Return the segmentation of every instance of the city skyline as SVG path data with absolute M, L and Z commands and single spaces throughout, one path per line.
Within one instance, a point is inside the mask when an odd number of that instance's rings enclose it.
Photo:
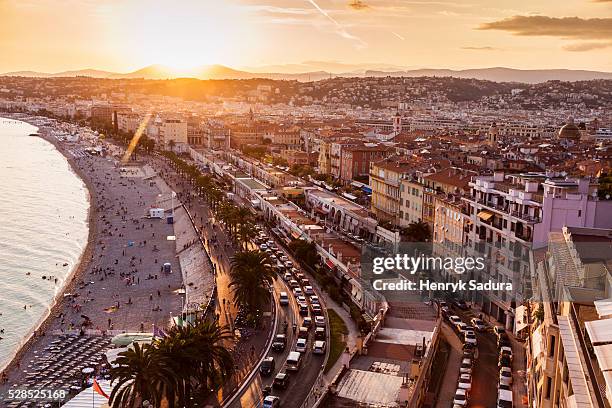
M 283 0 L 260 2 L 248 0 L 184 2 L 178 7 L 164 2 L 148 3 L 137 1 L 124 3 L 68 2 L 59 5 L 53 2 L 32 0 L 26 2 L 0 1 L 0 51 L 3 55 L 0 72 L 28 70 L 48 72 L 90 68 L 121 72 L 128 72 L 153 64 L 165 64 L 180 70 L 208 64 L 219 64 L 257 72 L 272 68 L 280 72 L 304 72 L 324 66 L 331 72 L 346 72 L 362 67 L 467 69 L 500 66 L 523 69 L 545 69 L 558 68 L 612 71 L 612 63 L 606 56 L 612 46 L 612 21 L 609 1 L 572 0 L 559 4 L 548 1 L 491 2 L 409 1 L 379 0 L 367 1 L 307 0 L 299 2 Z

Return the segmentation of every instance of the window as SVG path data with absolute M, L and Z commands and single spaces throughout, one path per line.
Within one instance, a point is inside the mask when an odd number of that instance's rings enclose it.
M 546 399 L 550 399 L 552 386 L 552 378 L 547 376 L 546 387 L 545 393 L 545 397 Z
M 555 351 L 555 345 L 556 337 L 552 335 L 550 337 L 549 343 L 548 356 L 551 357 L 554 355 Z
M 581 217 L 581 210 L 578 210 L 578 217 Z

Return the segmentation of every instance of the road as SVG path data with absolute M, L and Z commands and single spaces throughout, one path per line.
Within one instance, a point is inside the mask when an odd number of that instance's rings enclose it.
M 279 306 L 278 312 L 279 316 L 279 322 L 276 334 L 284 334 L 283 322 L 288 322 L 287 339 L 287 346 L 283 352 L 270 351 L 269 355 L 275 358 L 275 369 L 271 376 L 264 377 L 258 372 L 244 390 L 238 400 L 228 407 L 235 408 L 246 408 L 259 407 L 263 399 L 262 391 L 264 387 L 271 385 L 276 374 L 280 372 L 287 372 L 284 364 L 289 353 L 294 350 L 297 336 L 292 330 L 292 324 L 296 323 L 297 327 L 301 327 L 304 317 L 299 315 L 298 303 L 284 280 L 280 277 L 276 281 L 274 287 L 277 295 L 281 292 L 288 292 L 290 304 L 286 306 Z M 307 352 L 303 355 L 301 367 L 298 372 L 289 372 L 290 379 L 289 386 L 284 390 L 274 389 L 272 395 L 280 396 L 282 405 L 288 407 L 300 407 L 310 391 L 324 363 L 324 355 L 315 355 L 312 351 L 314 339 L 314 321 L 309 335 Z M 293 263 L 297 267 L 298 263 L 287 250 L 283 252 Z M 312 278 L 308 277 L 317 295 L 321 293 L 312 283 Z M 313 318 L 311 311 L 309 311 L 309 317 Z M 277 242 L 277 247 L 283 247 Z M 325 328 L 329 333 L 329 327 Z M 271 234 L 267 235 L 272 239 Z M 321 303 L 323 301 L 319 295 Z

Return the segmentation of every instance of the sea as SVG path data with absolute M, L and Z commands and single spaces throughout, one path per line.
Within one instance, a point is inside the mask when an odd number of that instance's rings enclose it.
M 30 335 L 48 315 L 50 308 L 57 297 L 61 296 L 62 287 L 78 263 L 87 243 L 88 227 L 89 194 L 84 183 L 72 170 L 66 159 L 53 145 L 37 136 L 28 136 L 38 131 L 36 127 L 23 122 L 0 117 L 0 372 L 4 368 Z

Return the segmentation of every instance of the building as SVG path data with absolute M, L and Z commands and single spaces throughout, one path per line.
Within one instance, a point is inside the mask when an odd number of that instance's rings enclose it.
M 318 168 L 318 173 L 327 175 L 331 174 L 331 143 L 327 141 L 322 140 L 319 145 Z
M 186 151 L 188 146 L 187 131 L 187 122 L 179 119 L 164 119 L 159 128 L 158 145 L 163 146 L 168 149 L 179 151 Z
M 370 171 L 370 163 L 384 158 L 389 156 L 393 153 L 393 149 L 389 147 L 372 143 L 366 143 L 360 146 L 349 146 L 341 150 L 340 171 L 340 180 L 347 184 L 356 179 L 367 179 Z
M 111 126 L 113 122 L 113 107 L 110 105 L 106 105 L 98 104 L 92 106 L 90 115 L 92 124 L 95 126 Z
M 309 165 L 309 155 L 307 152 L 298 150 L 283 150 L 281 153 L 281 157 L 287 160 L 288 166 L 301 165 Z
M 406 178 L 401 181 L 400 192 L 400 200 L 399 223 L 399 227 L 405 227 L 412 223 L 416 223 L 422 221 L 423 215 L 423 202 L 424 190 L 423 185 L 412 178 Z
M 588 179 L 575 179 L 560 177 L 549 177 L 543 173 L 532 173 L 505 175 L 497 171 L 493 176 L 477 176 L 469 184 L 471 193 L 462 198 L 466 203 L 467 233 L 465 237 L 466 249 L 479 253 L 485 253 L 492 262 L 488 271 L 498 282 L 512 282 L 516 292 L 511 300 L 504 291 L 498 296 L 494 293 L 482 297 L 476 292 L 474 301 L 482 305 L 484 311 L 497 319 L 509 329 L 513 327 L 513 310 L 531 291 L 531 270 L 530 259 L 532 251 L 546 246 L 550 232 L 560 232 L 563 227 L 612 228 L 612 201 L 599 199 L 597 195 L 597 183 Z
M 609 357 L 612 350 L 612 316 L 610 287 L 612 264 L 612 256 L 609 249 L 612 244 L 612 230 L 606 229 L 564 227 L 561 231 L 551 233 L 546 254 L 538 263 L 534 283 L 534 301 L 528 307 L 533 312 L 525 317 L 530 330 L 527 351 L 528 389 L 529 405 L 540 408 L 569 407 L 587 408 L 608 406 L 606 400 L 610 401 L 612 394 L 612 367 Z
M 402 180 L 414 173 L 414 163 L 405 159 L 401 159 L 393 156 L 380 161 L 371 163 L 370 174 L 370 185 L 372 189 L 371 210 L 375 217 L 380 221 L 386 221 L 395 226 L 400 224 L 399 213 L 400 215 L 400 198 L 401 200 L 400 188 Z
M 230 147 L 230 135 L 231 133 L 229 128 L 225 126 L 222 122 L 218 121 L 209 120 L 203 124 L 204 139 L 206 147 L 213 150 L 228 150 Z
M 130 112 L 118 112 L 116 118 L 117 116 L 117 126 L 119 131 L 125 133 L 132 134 L 137 130 L 144 118 L 144 117 L 136 113 Z

